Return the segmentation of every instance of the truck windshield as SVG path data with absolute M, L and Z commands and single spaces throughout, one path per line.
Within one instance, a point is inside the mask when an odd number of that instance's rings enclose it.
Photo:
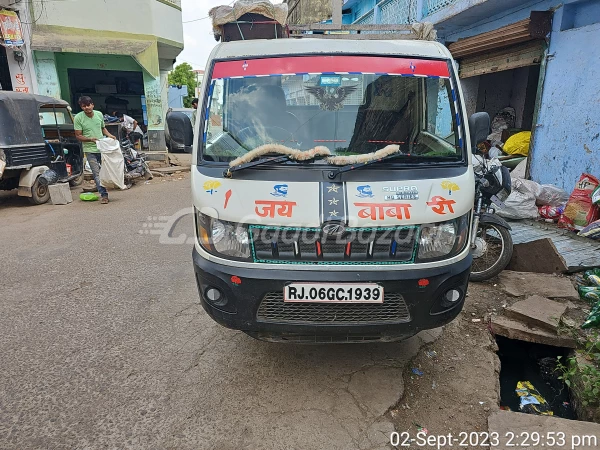
M 265 59 L 270 62 L 268 73 L 261 73 L 256 60 L 236 61 L 241 68 L 232 67 L 232 62 L 218 63 L 213 71 L 204 126 L 202 157 L 205 161 L 229 162 L 260 146 L 267 144 L 278 144 L 298 150 L 308 150 L 318 146 L 325 146 L 335 155 L 353 155 L 373 152 L 391 144 L 400 146 L 401 151 L 412 156 L 432 157 L 432 161 L 462 160 L 463 146 L 459 115 L 457 115 L 456 97 L 445 61 L 424 61 L 395 58 L 360 57 L 329 57 L 327 69 L 333 66 L 334 71 L 289 72 L 302 57 Z M 364 71 L 348 70 L 347 63 L 356 58 Z M 298 67 L 312 67 L 316 58 L 306 57 Z M 386 73 L 372 72 L 379 64 L 389 68 Z M 323 159 L 312 164 L 327 164 Z

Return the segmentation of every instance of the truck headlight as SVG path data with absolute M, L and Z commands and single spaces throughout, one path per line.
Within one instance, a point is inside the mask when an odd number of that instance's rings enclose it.
M 208 217 L 196 210 L 197 233 L 198 241 L 203 248 L 210 253 L 217 255 L 224 256 L 236 259 L 248 260 L 250 257 L 250 250 L 248 230 L 246 226 L 229 222 L 223 221 Z
M 418 262 L 424 262 L 440 260 L 454 256 L 458 254 L 464 249 L 468 235 L 470 213 L 459 218 L 446 222 L 422 226 L 419 241 Z

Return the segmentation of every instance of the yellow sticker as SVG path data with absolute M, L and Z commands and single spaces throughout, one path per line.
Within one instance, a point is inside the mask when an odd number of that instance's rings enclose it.
M 203 185 L 204 190 L 212 195 L 221 185 L 222 184 L 218 181 L 214 180 L 208 180 L 210 181 L 206 181 Z
M 451 195 L 453 191 L 457 191 L 461 189 L 460 188 L 456 183 L 449 181 L 444 181 L 441 183 L 441 187 L 446 190 L 448 190 L 448 194 Z

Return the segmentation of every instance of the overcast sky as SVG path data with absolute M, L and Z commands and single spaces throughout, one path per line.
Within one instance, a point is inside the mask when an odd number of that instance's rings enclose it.
M 207 16 L 210 9 L 215 6 L 228 4 L 230 0 L 182 0 L 184 43 L 184 49 L 177 59 L 176 65 L 182 62 L 188 62 L 195 69 L 205 69 L 205 64 L 212 49 L 217 43 L 213 37 L 211 21 Z M 270 0 L 274 3 L 281 3 L 281 0 Z M 195 20 L 194 22 L 185 23 L 185 22 Z

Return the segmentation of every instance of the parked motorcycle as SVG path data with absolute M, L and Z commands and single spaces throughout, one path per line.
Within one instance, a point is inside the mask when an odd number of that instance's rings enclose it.
M 503 202 L 511 192 L 511 180 L 509 170 L 501 165 L 494 165 L 482 157 L 474 155 L 474 165 L 476 184 L 474 213 L 471 246 L 473 259 L 470 278 L 471 281 L 484 281 L 496 276 L 505 269 L 511 259 L 513 251 L 513 241 L 510 233 L 511 227 L 506 221 L 495 214 L 496 210 L 505 207 Z M 477 113 L 469 122 L 473 144 L 478 144 L 487 138 L 489 128 L 489 116 L 485 113 Z
M 136 179 L 143 177 L 147 179 L 152 179 L 153 177 L 145 158 L 145 154 L 138 152 L 135 150 L 132 142 L 127 138 L 121 140 L 120 144 L 124 159 L 125 165 L 125 177 L 124 177 L 127 188 L 131 187 Z

